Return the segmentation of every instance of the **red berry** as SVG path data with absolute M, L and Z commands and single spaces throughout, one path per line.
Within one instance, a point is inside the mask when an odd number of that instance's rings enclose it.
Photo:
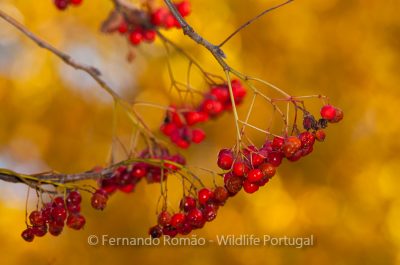
M 329 121 L 334 119 L 336 115 L 336 108 L 331 105 L 326 105 L 322 107 L 320 111 L 321 117 Z
M 75 191 L 71 191 L 68 195 L 66 199 L 67 205 L 72 204 L 80 204 L 82 199 L 82 198 L 79 192 Z
M 65 205 L 64 198 L 59 196 L 55 198 L 54 198 L 53 202 L 53 206 L 56 207 L 65 207 Z
M 203 226 L 205 221 L 204 222 L 203 213 L 198 209 L 196 208 L 189 211 L 186 218 L 187 218 L 187 222 L 195 228 L 199 228 Z
M 178 228 L 182 226 L 185 220 L 185 215 L 182 213 L 177 213 L 173 215 L 171 219 L 171 223 L 170 223 L 172 227 Z
M 231 150 L 227 149 L 221 149 L 218 155 L 218 159 L 217 163 L 220 168 L 226 170 L 230 169 L 232 167 L 233 161 L 234 160 L 233 153 Z
M 256 182 L 262 179 L 263 178 L 263 174 L 261 170 L 259 169 L 253 169 L 249 171 L 247 175 L 247 181 L 252 182 Z
M 64 10 L 68 7 L 69 1 L 70 0 L 54 0 L 54 3 L 56 7 L 60 10 Z
M 207 113 L 211 116 L 216 116 L 222 112 L 223 110 L 223 106 L 221 102 L 212 100 L 213 99 L 206 99 L 202 104 L 201 108 L 203 109 L 201 110 Z
M 184 211 L 185 212 L 187 212 L 196 207 L 196 201 L 193 197 L 187 196 L 181 200 L 180 205 L 180 209 Z
M 187 235 L 192 231 L 192 227 L 188 222 L 184 222 L 182 226 L 178 228 L 178 232 L 183 235 Z
M 80 5 L 81 4 L 83 0 L 69 0 L 72 5 Z
M 163 24 L 165 28 L 169 29 L 175 26 L 176 24 L 176 20 L 174 16 L 171 14 L 169 13 L 165 15 L 164 19 Z
M 314 135 L 316 140 L 321 142 L 325 140 L 326 135 L 324 131 L 325 130 L 320 129 L 316 131 L 315 130 Z
M 264 157 L 258 153 L 251 153 L 250 159 L 251 157 L 251 163 L 253 167 L 257 167 L 263 163 L 264 161 Z
M 49 226 L 48 230 L 51 235 L 56 236 L 57 236 L 61 234 L 63 230 L 63 226 L 56 225 L 50 224 L 49 225 Z
M 200 129 L 193 129 L 192 132 L 192 136 L 191 138 L 192 142 L 196 143 L 200 143 L 205 139 L 206 135 L 204 131 Z
M 218 207 L 214 205 L 208 205 L 202 210 L 203 216 L 203 217 L 205 220 L 205 221 L 209 222 L 215 219 L 217 214 L 217 211 Z
M 298 138 L 294 136 L 291 136 L 286 139 L 282 149 L 283 152 L 286 157 L 290 157 L 294 155 L 301 147 L 302 143 L 301 142 Z
M 205 205 L 209 200 L 213 198 L 213 192 L 207 188 L 202 188 L 204 189 L 199 190 L 198 195 L 198 200 L 201 205 Z
M 67 212 L 65 208 L 63 207 L 53 207 L 51 211 L 51 217 L 55 220 L 60 220 L 64 221 L 67 217 Z
M 307 131 L 300 133 L 298 137 L 301 142 L 301 146 L 302 148 L 306 147 L 311 146 L 314 144 L 315 140 L 315 138 L 313 134 Z
M 166 226 L 170 224 L 171 222 L 171 218 L 172 220 L 171 214 L 167 211 L 162 211 L 158 216 L 158 224 L 161 226 Z
M 69 213 L 79 213 L 81 211 L 81 207 L 80 204 L 71 204 L 67 206 L 67 209 Z
M 259 188 L 259 186 L 255 183 L 248 181 L 250 180 L 245 180 L 243 183 L 243 188 L 245 191 L 246 192 L 251 194 L 252 193 L 256 192 Z
M 265 177 L 271 178 L 275 175 L 276 171 L 276 169 L 272 164 L 268 163 L 263 163 L 265 164 L 260 165 L 259 169 L 260 169 Z
M 34 226 L 32 227 L 32 231 L 34 235 L 40 237 L 44 236 L 47 232 L 47 225 L 43 225 L 41 226 Z
M 26 229 L 21 233 L 21 237 L 26 241 L 28 242 L 32 242 L 33 241 L 35 236 L 33 232 L 32 228 L 28 228 Z
M 248 166 L 247 166 L 242 162 L 235 162 L 233 165 L 233 171 L 234 175 L 241 177 L 245 175 L 249 170 Z
M 200 122 L 202 118 L 200 113 L 195 111 L 191 111 L 186 113 L 185 112 L 185 117 L 187 125 L 191 126 L 196 124 L 196 123 Z
M 143 34 L 143 37 L 145 41 L 149 42 L 153 42 L 155 40 L 156 36 L 156 31 L 154 30 L 145 30 Z
M 168 13 L 168 11 L 164 8 L 159 8 L 152 13 L 151 18 L 151 22 L 153 25 L 160 26 L 163 24 L 165 17 Z
M 228 101 L 229 99 L 229 92 L 227 88 L 225 87 L 215 87 L 211 89 L 211 95 L 215 97 L 216 100 L 222 103 L 224 103 Z
M 184 17 L 189 15 L 191 11 L 191 9 L 190 2 L 186 0 L 181 2 L 176 5 L 179 13 Z
M 97 210 L 103 210 L 106 206 L 108 198 L 107 194 L 104 190 L 100 189 L 101 190 L 98 190 L 92 195 L 91 202 L 92 207 Z
M 178 230 L 174 227 L 170 225 L 163 227 L 162 232 L 165 235 L 171 237 L 171 238 L 176 236 L 178 234 Z
M 284 155 L 280 152 L 270 152 L 269 154 L 268 152 L 267 158 L 268 162 L 274 166 L 277 167 L 281 164 L 283 156 Z
M 45 219 L 42 214 L 42 212 L 38 211 L 33 211 L 29 216 L 30 223 L 35 226 L 41 226 L 45 224 Z
M 135 30 L 131 32 L 129 36 L 129 41 L 130 39 L 131 44 L 135 45 L 139 45 L 141 42 L 143 38 L 143 35 L 141 31 L 139 30 Z
M 274 137 L 273 142 L 272 140 L 271 146 L 273 150 L 280 150 L 282 147 L 285 141 L 284 138 L 280 137 Z
M 137 164 L 135 165 L 134 165 L 132 169 L 131 174 L 134 178 L 138 178 L 139 179 L 145 176 L 147 172 L 146 167 L 144 164 Z
M 122 34 L 126 33 L 128 30 L 128 25 L 124 19 L 120 24 L 118 28 L 118 32 Z
M 335 108 L 336 112 L 336 113 L 335 117 L 331 120 L 329 120 L 329 122 L 334 123 L 336 123 L 342 120 L 344 116 L 344 114 L 342 110 L 338 108 Z
M 85 218 L 82 215 L 78 214 L 71 214 L 73 215 L 69 215 L 66 223 L 68 227 L 73 229 L 78 230 L 82 229 L 86 222 Z

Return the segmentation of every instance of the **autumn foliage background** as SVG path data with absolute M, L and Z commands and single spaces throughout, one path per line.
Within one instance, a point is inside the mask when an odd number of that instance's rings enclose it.
M 297 163 L 286 163 L 279 168 L 278 175 L 262 190 L 252 195 L 241 193 L 220 210 L 218 218 L 195 234 L 212 239 L 217 234 L 241 234 L 303 236 L 314 234 L 318 243 L 313 247 L 304 249 L 285 247 L 220 247 L 213 245 L 202 247 L 92 247 L 87 244 L 87 236 L 92 234 L 131 237 L 145 236 L 148 228 L 155 222 L 155 198 L 160 186 L 140 184 L 133 195 L 116 194 L 104 212 L 95 212 L 86 201 L 82 209 L 88 221 L 85 230 L 79 232 L 67 230 L 59 237 L 46 236 L 28 244 L 19 237 L 24 225 L 26 186 L 1 182 L 0 187 L 0 264 L 114 264 L 133 262 L 140 264 L 171 264 L 175 262 L 190 264 L 286 264 L 400 264 L 400 166 L 398 133 L 400 128 L 398 113 L 399 99 L 400 37 L 399 1 L 348 0 L 298 1 L 268 15 L 230 41 L 224 49 L 231 65 L 245 73 L 265 79 L 281 87 L 292 95 L 324 94 L 330 96 L 331 102 L 344 110 L 345 118 L 343 122 L 328 129 L 326 142 L 317 145 L 313 154 Z M 4 22 L 0 20 L 0 166 L 30 173 L 53 169 L 63 172 L 78 172 L 106 162 L 112 136 L 112 101 L 91 79 L 65 65 L 51 54 L 41 49 Z M 129 46 L 123 38 L 98 33 L 99 24 L 112 8 L 111 1 L 85 0 L 81 8 L 71 8 L 66 12 L 58 12 L 50 1 L 1 0 L 0 7 L 55 46 L 82 61 L 98 67 L 108 82 L 125 98 L 168 104 L 169 80 L 163 47 L 160 42 L 141 46 L 133 63 L 127 63 L 126 56 Z M 187 21 L 211 42 L 218 42 L 245 21 L 278 1 L 208 1 L 192 0 L 193 13 Z M 216 169 L 216 156 L 220 148 L 233 145 L 235 137 L 232 116 L 225 114 L 222 119 L 205 126 L 209 138 L 201 145 L 192 147 L 186 154 L 192 164 Z M 172 29 L 167 35 L 183 44 L 209 72 L 222 73 L 210 54 L 177 31 Z M 153 129 L 157 129 L 162 119 L 162 111 L 139 109 Z M 187 63 L 174 53 L 171 57 L 177 77 L 184 77 Z M 129 138 L 129 123 L 121 117 L 118 134 L 123 140 Z M 179 182 L 172 181 L 172 200 L 180 195 Z M 260 109 L 253 118 L 259 121 L 267 120 L 268 112 Z M 260 143 L 264 136 L 255 134 L 254 139 Z M 32 200 L 29 207 L 34 207 L 36 201 Z

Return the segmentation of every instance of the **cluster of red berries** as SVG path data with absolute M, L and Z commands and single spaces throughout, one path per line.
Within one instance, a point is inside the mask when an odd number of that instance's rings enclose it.
M 202 102 L 195 109 L 181 108 L 179 109 L 173 106 L 167 111 L 165 119 L 160 129 L 165 135 L 169 137 L 171 141 L 179 147 L 185 149 L 189 147 L 191 143 L 200 143 L 205 139 L 206 135 L 204 131 L 198 128 L 191 128 L 196 124 L 205 122 L 209 120 L 209 118 L 216 118 L 222 114 L 225 110 L 231 110 L 232 106 L 230 100 L 229 89 L 227 84 L 222 84 L 211 87 L 209 92 L 205 94 Z M 243 100 L 246 94 L 246 90 L 242 85 L 239 80 L 232 80 L 231 85 L 234 98 L 236 105 L 240 104 Z
M 314 117 L 308 113 L 304 118 L 303 123 L 307 125 L 306 130 L 300 133 L 296 136 L 281 137 L 275 136 L 272 141 L 268 139 L 260 149 L 253 146 L 249 146 L 236 155 L 230 149 L 223 149 L 219 152 L 217 165 L 224 170 L 230 170 L 224 176 L 225 187 L 232 196 L 243 188 L 247 193 L 253 193 L 266 184 L 276 173 L 276 168 L 282 163 L 283 157 L 290 161 L 296 161 L 312 152 L 315 140 L 322 141 L 325 139 L 325 133 L 320 127 L 326 128 L 328 122 L 335 123 L 340 121 L 343 117 L 343 111 L 330 105 L 324 105 L 321 110 L 321 119 L 317 122 Z M 308 131 L 313 128 L 312 132 Z
M 180 24 L 179 23 L 171 12 L 166 7 L 162 7 L 155 10 L 155 11 L 151 13 L 151 22 L 154 26 L 161 27 L 168 29 L 175 27 L 177 28 L 181 28 Z M 189 1 L 188 0 L 184 0 L 184 1 L 175 4 L 176 7 L 178 11 L 182 17 L 185 17 L 189 15 L 191 11 L 191 6 Z
M 56 7 L 60 10 L 65 10 L 69 5 L 78 6 L 84 1 L 82 0 L 54 0 L 54 3 Z
M 109 196 L 118 190 L 127 193 L 131 193 L 135 188 L 138 182 L 144 178 L 146 179 L 147 183 L 152 183 L 161 182 L 161 180 L 166 180 L 170 173 L 178 170 L 178 166 L 165 162 L 162 166 L 141 162 L 131 164 L 130 166 L 120 166 L 116 168 L 110 177 L 102 179 L 99 183 L 100 188 L 92 195 L 91 204 L 94 209 L 103 210 L 106 206 Z M 160 148 L 151 152 L 148 150 L 143 151 L 138 158 L 145 160 L 146 159 L 167 160 L 182 165 L 186 164 L 185 158 L 178 154 L 171 155 L 168 150 L 164 148 Z
M 82 198 L 78 191 L 70 191 L 65 200 L 63 197 L 55 197 L 52 201 L 44 205 L 40 211 L 38 210 L 32 211 L 29 216 L 30 225 L 22 232 L 21 236 L 25 241 L 32 242 L 35 237 L 42 237 L 48 232 L 54 236 L 60 235 L 65 225 L 70 228 L 77 230 L 82 229 L 86 222 L 84 217 L 80 213 L 81 208 L 80 206 Z
M 116 30 L 120 33 L 127 36 L 130 43 L 135 46 L 139 45 L 143 41 L 151 43 L 155 40 L 157 34 L 156 31 L 157 27 L 161 27 L 167 29 L 174 27 L 180 28 L 179 23 L 168 9 L 169 8 L 162 7 L 149 14 L 146 14 L 146 19 L 139 23 L 130 23 L 123 19 L 119 26 Z M 175 4 L 180 14 L 184 17 L 190 14 L 190 2 L 186 0 Z
M 198 191 L 197 196 L 198 197 L 186 196 L 180 201 L 180 212 L 172 214 L 164 209 L 158 216 L 158 224 L 149 229 L 149 233 L 152 238 L 157 238 L 163 235 L 174 237 L 178 234 L 187 235 L 193 230 L 201 228 L 205 225 L 206 222 L 210 222 L 216 218 L 219 207 L 224 205 L 229 196 L 229 193 L 225 187 L 218 186 L 213 191 L 207 188 L 203 188 Z

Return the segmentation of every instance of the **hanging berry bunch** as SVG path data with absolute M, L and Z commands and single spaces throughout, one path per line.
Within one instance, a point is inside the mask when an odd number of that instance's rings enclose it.
M 72 229 L 79 230 L 83 228 L 86 222 L 84 216 L 80 214 L 81 206 L 80 206 L 82 198 L 79 192 L 75 191 L 70 191 L 65 199 L 62 197 L 55 197 L 51 202 L 44 204 L 41 210 L 32 211 L 29 215 L 30 226 L 28 223 L 26 228 L 21 235 L 24 240 L 29 242 L 33 241 L 35 237 L 42 237 L 48 233 L 54 236 L 57 236 L 61 234 L 65 225 Z
M 163 29 L 180 28 L 180 25 L 177 20 L 166 7 L 161 7 L 154 10 L 149 7 L 148 10 L 136 9 L 135 12 L 128 16 L 124 16 L 115 13 L 111 13 L 110 17 L 103 23 L 102 30 L 109 33 L 118 32 L 127 38 L 131 45 L 137 46 L 143 42 L 152 43 L 156 38 L 158 29 Z M 180 14 L 184 17 L 188 16 L 191 12 L 189 0 L 185 0 L 175 4 L 176 7 Z
M 169 137 L 171 141 L 179 147 L 185 149 L 189 147 L 191 143 L 199 144 L 205 139 L 206 135 L 202 129 L 194 128 L 194 125 L 206 122 L 210 119 L 215 119 L 221 115 L 225 111 L 230 111 L 232 107 L 230 100 L 229 89 L 227 84 L 213 85 L 209 92 L 204 95 L 203 99 L 199 105 L 193 109 L 189 108 L 179 108 L 172 106 L 169 109 L 166 114 L 165 120 L 160 129 L 165 135 Z M 239 80 L 232 80 L 231 84 L 235 105 L 239 105 L 243 101 L 246 94 L 246 90 Z

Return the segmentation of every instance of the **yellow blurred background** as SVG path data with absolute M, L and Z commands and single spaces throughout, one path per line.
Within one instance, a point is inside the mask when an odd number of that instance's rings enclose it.
M 241 193 L 219 211 L 217 219 L 196 232 L 197 236 L 212 239 L 217 235 L 240 234 L 301 236 L 314 235 L 316 243 L 313 247 L 298 249 L 290 247 L 222 247 L 212 244 L 202 247 L 94 247 L 88 245 L 87 238 L 90 234 L 132 237 L 146 236 L 147 230 L 155 221 L 157 185 L 139 185 L 133 195 L 116 194 L 104 212 L 95 212 L 85 200 L 83 212 L 87 218 L 85 230 L 77 232 L 66 229 L 60 237 L 45 236 L 27 244 L 19 236 L 24 227 L 26 186 L 0 182 L 0 264 L 158 264 L 375 264 L 400 264 L 400 143 L 398 136 L 400 125 L 397 109 L 400 103 L 400 36 L 399 1 L 347 0 L 311 0 L 295 2 L 266 16 L 231 40 L 224 48 L 230 64 L 242 72 L 268 80 L 294 95 L 323 94 L 330 96 L 331 103 L 344 109 L 345 121 L 327 129 L 327 140 L 322 144 L 318 144 L 312 154 L 296 163 L 285 163 L 279 168 L 278 175 L 264 188 L 252 195 Z M 0 167 L 30 173 L 53 169 L 63 172 L 80 172 L 105 162 L 109 151 L 112 133 L 112 101 L 88 76 L 71 69 L 49 53 L 39 48 L 4 21 L 0 21 Z M 122 37 L 99 34 L 99 25 L 112 7 L 111 1 L 85 0 L 81 7 L 59 12 L 50 1 L 1 0 L 0 9 L 9 13 L 37 34 L 78 60 L 98 67 L 107 81 L 127 100 L 135 99 L 168 104 L 167 91 L 169 83 L 163 46 L 160 42 L 140 47 L 133 65 L 125 61 L 129 46 Z M 278 1 L 209 1 L 191 0 L 193 11 L 188 21 L 204 36 L 216 44 L 242 23 Z M 216 154 L 220 148 L 232 146 L 234 142 L 232 116 L 224 115 L 220 120 L 204 126 L 209 136 L 203 145 L 193 147 L 187 154 L 190 163 L 216 169 Z M 208 53 L 174 30 L 167 35 L 185 46 L 208 71 L 222 73 Z M 157 129 L 162 117 L 162 112 L 150 113 L 143 111 L 153 129 Z M 183 76 L 187 64 L 172 56 L 178 76 Z M 120 132 L 122 138 L 129 134 L 129 126 L 121 121 Z M 257 114 L 256 119 L 263 120 L 265 115 Z M 256 143 L 261 144 L 262 137 L 255 137 Z M 33 196 L 29 207 L 35 207 Z

